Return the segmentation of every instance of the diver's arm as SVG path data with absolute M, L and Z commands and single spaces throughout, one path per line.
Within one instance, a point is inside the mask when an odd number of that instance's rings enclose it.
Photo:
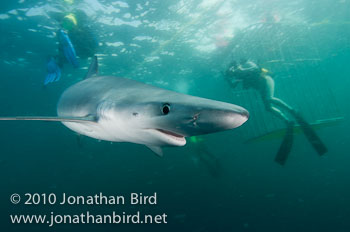
M 238 66 L 238 70 L 242 72 L 249 71 L 251 71 L 259 69 L 258 65 L 251 61 L 247 61 L 245 64 L 245 67 L 244 67 L 241 65 Z
M 239 83 L 241 83 L 242 80 L 237 80 L 237 79 L 233 81 L 228 78 L 226 78 L 227 81 L 231 88 L 234 88 L 232 89 L 236 88 Z
M 231 88 L 236 88 L 237 86 L 242 80 L 240 79 L 235 78 L 231 70 L 229 69 L 224 73 L 223 74 L 224 76 L 226 81 L 227 81 Z

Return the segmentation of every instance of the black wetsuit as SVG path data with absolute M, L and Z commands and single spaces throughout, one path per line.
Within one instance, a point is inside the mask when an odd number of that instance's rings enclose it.
M 233 83 L 237 81 L 241 83 L 244 89 L 248 89 L 252 88 L 259 92 L 264 104 L 267 111 L 269 111 L 282 120 L 288 124 L 292 121 L 279 109 L 273 106 L 274 105 L 278 106 L 285 109 L 291 113 L 293 113 L 293 109 L 283 101 L 279 99 L 274 97 L 274 80 L 267 74 L 262 72 L 260 68 L 253 62 L 246 62 L 246 67 L 238 66 L 239 67 L 230 68 L 227 72 L 227 76 L 231 78 L 229 80 L 234 87 Z

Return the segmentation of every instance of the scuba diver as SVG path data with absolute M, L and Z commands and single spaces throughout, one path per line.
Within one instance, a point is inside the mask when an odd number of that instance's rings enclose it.
M 82 59 L 85 59 L 89 57 L 93 57 L 97 48 L 98 44 L 96 39 L 87 23 L 87 17 L 84 12 L 78 10 L 75 14 L 71 13 L 64 15 L 58 13 L 52 17 L 59 22 L 60 28 L 57 33 L 58 43 L 58 55 L 54 56 L 49 56 L 47 63 L 47 74 L 45 78 L 44 85 L 46 85 L 52 82 L 59 81 L 61 76 L 61 70 L 63 67 L 64 63 L 69 63 L 75 68 L 79 68 L 79 62 L 77 56 Z
M 245 90 L 251 88 L 257 91 L 261 96 L 265 109 L 286 123 L 287 127 L 285 136 L 276 156 L 275 160 L 278 164 L 284 165 L 291 150 L 293 142 L 294 122 L 291 118 L 286 115 L 285 112 L 289 113 L 296 121 L 300 125 L 303 132 L 307 138 L 319 155 L 322 155 L 327 152 L 327 148 L 309 124 L 303 118 L 299 113 L 283 101 L 281 99 L 274 97 L 274 81 L 270 75 L 268 75 L 268 70 L 260 67 L 252 61 L 246 60 L 241 60 L 239 64 L 234 60 L 226 71 L 225 78 L 231 87 L 235 89 L 240 82 Z
M 197 160 L 201 163 L 205 165 L 209 172 L 211 176 L 215 178 L 219 178 L 221 173 L 220 172 L 220 166 L 221 166 L 219 161 L 209 150 L 205 144 L 203 138 L 197 136 L 193 136 L 188 140 L 191 142 L 192 146 L 195 151 L 196 155 L 193 160 Z

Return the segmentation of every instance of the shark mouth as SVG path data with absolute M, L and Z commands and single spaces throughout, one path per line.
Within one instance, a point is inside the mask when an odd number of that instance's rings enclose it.
M 158 131 L 165 134 L 175 137 L 180 138 L 184 138 L 184 136 L 177 134 L 173 132 L 161 129 L 155 129 Z
M 168 138 L 169 138 L 174 141 L 181 146 L 182 144 L 182 146 L 186 144 L 186 141 L 183 135 L 178 134 L 173 132 L 162 129 L 154 129 L 159 132 L 163 135 L 164 135 Z

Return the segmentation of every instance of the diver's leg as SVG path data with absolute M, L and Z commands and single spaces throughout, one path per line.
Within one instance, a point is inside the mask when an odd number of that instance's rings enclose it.
M 277 117 L 284 121 L 287 124 L 289 124 L 291 121 L 282 111 L 275 107 L 273 107 L 271 106 L 269 110 L 269 111 Z
M 273 106 L 272 105 L 271 103 L 273 102 L 272 99 L 263 99 L 264 105 L 265 105 L 265 109 L 270 112 L 275 116 L 285 122 L 287 125 L 291 123 L 291 120 L 279 109 Z
M 265 79 L 264 86 L 262 86 L 259 92 L 260 92 L 266 110 L 270 112 L 280 119 L 284 121 L 287 125 L 291 122 L 290 121 L 286 115 L 279 109 L 275 107 L 272 106 L 272 104 L 281 105 L 279 104 L 283 103 L 282 101 L 278 102 L 279 99 L 275 98 L 274 95 L 274 81 L 270 76 L 266 75 L 262 77 Z M 283 104 L 282 108 L 289 105 Z
M 263 98 L 270 99 L 274 97 L 275 84 L 273 78 L 267 75 L 263 76 L 263 77 L 265 80 L 265 84 L 262 88 L 261 90 L 262 96 Z
M 275 97 L 274 98 L 274 94 L 275 86 L 274 81 L 270 76 L 266 75 L 264 76 L 265 82 L 265 88 L 263 92 L 262 90 L 262 97 L 266 99 L 267 100 L 269 104 L 274 104 L 291 112 L 292 114 L 294 111 L 295 110 L 283 101 L 282 100 Z
M 313 129 L 307 121 L 295 110 L 283 101 L 280 99 L 276 98 L 272 95 L 270 99 L 266 100 L 270 106 L 268 109 L 271 112 L 275 115 L 282 119 L 284 119 L 288 126 L 287 131 L 285 138 L 286 140 L 288 136 L 288 128 L 293 126 L 293 124 L 280 110 L 275 108 L 276 107 L 272 107 L 272 104 L 274 104 L 289 111 L 293 116 L 301 127 L 303 131 L 303 132 L 307 138 L 319 155 L 322 155 L 328 151 L 327 147 L 325 145 L 321 140 Z M 280 147 L 280 151 L 283 147 L 284 141 Z M 279 155 L 277 155 L 275 160 L 280 163 L 277 159 Z M 283 154 L 281 157 L 283 158 Z M 288 144 L 288 142 L 285 143 Z M 286 146 L 287 147 L 290 145 Z
M 290 106 L 286 103 L 280 99 L 275 97 L 271 97 L 270 101 L 271 103 L 276 105 L 287 110 L 291 113 L 294 114 L 295 112 L 295 110 Z

